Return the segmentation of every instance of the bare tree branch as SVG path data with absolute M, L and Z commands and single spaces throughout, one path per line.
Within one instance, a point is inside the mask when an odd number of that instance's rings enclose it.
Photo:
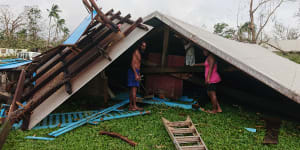
M 269 13 L 267 18 L 265 22 L 260 28 L 257 33 L 255 39 L 257 39 L 260 34 L 261 33 L 263 29 L 269 21 L 271 17 L 275 12 L 281 5 L 284 1 L 285 0 L 281 0 L 278 4 L 272 11 L 272 12 Z
M 251 12 L 255 13 L 258 8 L 264 4 L 270 1 L 273 1 L 271 0 L 265 0 L 261 2 L 257 5 L 257 7 Z

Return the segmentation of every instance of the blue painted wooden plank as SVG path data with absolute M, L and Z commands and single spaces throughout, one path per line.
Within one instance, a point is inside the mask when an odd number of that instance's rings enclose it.
M 47 120 L 50 118 L 48 117 L 47 117 L 43 119 L 43 126 L 46 126 L 47 124 Z
M 50 115 L 49 120 L 49 126 L 53 125 L 53 115 Z
M 0 116 L 1 118 L 5 118 L 6 117 L 5 112 L 5 108 L 3 108 L 2 110 L 1 108 Z
M 72 116 L 73 116 L 73 120 L 76 121 L 78 120 L 77 114 L 75 113 L 73 113 Z
M 0 66 L 0 70 L 9 69 L 18 67 L 26 64 L 31 63 L 31 61 L 26 61 L 22 62 L 9 64 L 4 65 Z
M 92 18 L 92 16 L 90 13 L 81 23 L 68 38 L 63 44 L 70 45 L 72 45 L 76 43 L 82 35 L 87 28 L 91 22 Z M 94 9 L 93 13 L 93 17 L 94 17 L 98 14 L 97 13 Z
M 191 98 L 188 98 L 188 96 L 183 96 L 178 99 L 179 101 L 188 102 L 193 102 L 195 100 Z
M 72 119 L 71 114 L 68 114 L 68 123 L 72 123 L 73 122 Z
M 17 123 L 13 124 L 13 128 L 15 129 L 19 129 L 21 126 L 23 122 L 22 120 Z
M 58 114 L 54 115 L 57 117 L 55 117 L 56 119 L 56 126 L 60 124 L 60 115 Z
M 84 112 L 85 116 L 85 118 L 89 116 L 88 112 Z
M 143 103 L 152 104 L 164 104 L 171 107 L 177 107 L 185 109 L 192 109 L 192 105 L 190 104 L 183 104 L 174 102 L 170 102 L 163 100 L 165 99 L 153 98 L 153 100 L 143 100 Z
M 152 112 L 148 111 L 139 112 L 141 111 L 139 111 L 136 111 L 132 112 L 127 113 L 129 114 L 124 114 L 116 116 L 105 117 L 93 120 L 94 121 L 90 121 L 87 123 L 95 125 L 99 124 L 100 121 L 104 121 L 108 120 L 117 119 L 129 117 L 134 116 L 148 114 Z
M 79 114 L 79 118 L 82 119 L 83 119 L 83 113 L 81 112 L 77 113 Z
M 62 125 L 66 124 L 65 115 L 65 114 L 60 115 L 62 116 Z
M 129 103 L 129 100 L 126 100 L 122 102 L 111 107 L 105 109 L 84 119 L 80 120 L 70 124 L 70 125 L 67 126 L 53 132 L 49 133 L 50 136 L 52 136 L 56 137 L 67 132 L 72 130 L 80 126 L 85 124 L 89 121 L 93 121 L 95 119 L 99 118 L 103 116 L 103 114 L 108 113 L 124 105 Z
M 42 137 L 28 136 L 24 138 L 28 139 L 41 140 L 46 140 L 53 141 L 55 138 Z

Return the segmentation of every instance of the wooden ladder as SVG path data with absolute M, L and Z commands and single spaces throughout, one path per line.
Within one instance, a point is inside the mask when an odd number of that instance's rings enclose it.
M 188 115 L 186 121 L 171 122 L 166 119 L 162 117 L 162 120 L 168 133 L 171 138 L 177 149 L 178 150 L 207 150 L 207 148 L 200 135 L 192 122 L 192 121 Z

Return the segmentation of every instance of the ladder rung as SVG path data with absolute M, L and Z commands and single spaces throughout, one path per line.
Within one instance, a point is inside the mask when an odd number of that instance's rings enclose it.
M 205 150 L 205 147 L 202 145 L 196 145 L 194 146 L 181 146 L 181 149 L 184 150 Z
M 200 137 L 196 136 L 181 136 L 179 137 L 175 137 L 176 141 L 179 143 L 190 143 L 201 142 L 201 141 Z
M 170 129 L 173 134 L 180 134 L 191 133 L 195 133 L 195 129 L 187 128 L 174 128 Z
M 170 122 L 166 125 L 173 127 L 180 127 L 189 126 L 193 123 L 184 121 L 180 121 L 178 122 Z

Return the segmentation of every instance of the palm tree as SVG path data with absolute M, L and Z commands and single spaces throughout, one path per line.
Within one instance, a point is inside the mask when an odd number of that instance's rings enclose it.
M 66 39 L 70 32 L 70 31 L 67 27 L 63 27 L 62 31 L 64 35 L 63 38 Z
M 60 18 L 58 13 L 62 11 L 60 9 L 59 11 L 59 6 L 57 4 L 53 4 L 50 10 L 48 8 L 47 11 L 49 12 L 48 16 L 50 20 L 49 23 L 49 30 L 48 39 L 47 46 L 49 46 L 49 44 L 51 36 L 51 27 L 52 29 L 51 21 L 52 23 L 52 18 L 58 19 Z
M 56 30 L 55 35 L 56 33 L 55 38 L 56 39 L 57 39 L 59 32 L 60 34 L 63 30 L 65 25 L 65 19 L 57 19 L 56 22 L 56 27 L 55 32 Z

